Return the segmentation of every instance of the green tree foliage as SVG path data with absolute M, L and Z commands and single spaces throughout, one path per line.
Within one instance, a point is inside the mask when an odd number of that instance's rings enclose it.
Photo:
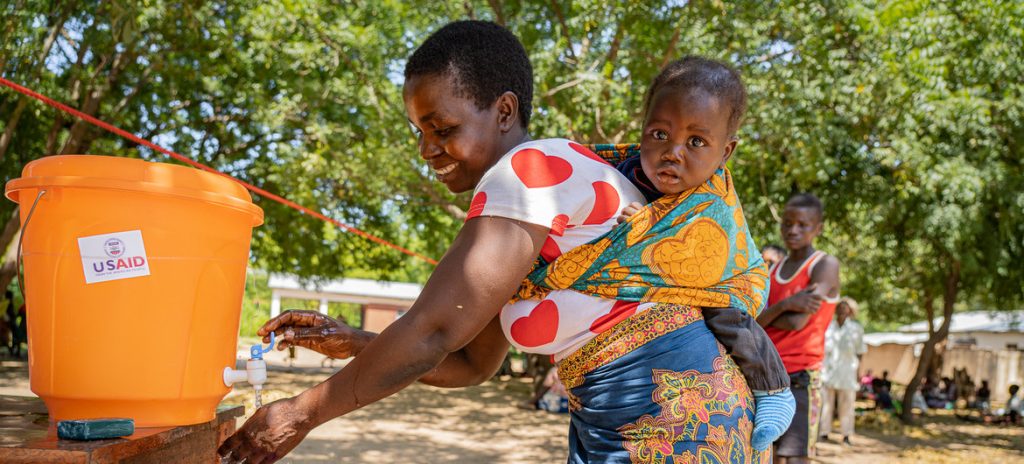
M 744 73 L 751 102 L 732 167 L 759 245 L 777 241 L 778 208 L 792 192 L 811 191 L 825 199 L 828 221 L 822 246 L 843 260 L 844 293 L 864 301 L 865 317 L 876 323 L 908 321 L 970 305 L 1010 310 L 1024 299 L 1024 179 L 1021 149 L 1024 3 L 1018 2 L 842 1 L 822 2 L 694 1 L 630 2 L 566 1 L 334 2 L 319 1 L 115 2 L 83 1 L 58 3 L 25 0 L 0 8 L 0 68 L 5 76 L 255 184 L 422 253 L 439 258 L 461 223 L 468 196 L 453 196 L 435 182 L 419 157 L 403 111 L 401 85 L 405 57 L 432 31 L 450 20 L 468 18 L 497 20 L 522 37 L 536 73 L 534 137 L 562 136 L 595 143 L 638 140 L 644 89 L 663 64 L 684 54 L 700 54 L 732 62 Z M 431 267 L 258 197 L 268 222 L 254 232 L 253 259 L 259 267 L 306 276 L 390 277 L 423 280 Z M 168 160 L 3 89 L 0 93 L 0 161 L 4 178 L 15 177 L 25 162 L 52 153 L 87 152 Z M 944 339 L 943 324 L 937 323 L 932 346 Z M 0 214 L 9 219 L 14 205 L 2 203 Z M 8 244 L 13 233 L 0 235 L 0 245 Z

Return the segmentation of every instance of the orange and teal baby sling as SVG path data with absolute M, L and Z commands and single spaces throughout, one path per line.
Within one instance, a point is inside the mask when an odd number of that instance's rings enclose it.
M 515 299 L 541 299 L 549 290 L 571 290 L 602 298 L 636 302 L 655 302 L 707 307 L 735 307 L 756 316 L 767 301 L 768 285 L 767 269 L 749 232 L 728 168 L 718 170 L 706 183 L 675 195 L 666 195 L 645 206 L 638 213 L 603 236 L 566 252 L 549 263 L 540 258 L 515 295 Z M 613 165 L 639 154 L 639 144 L 606 145 L 588 145 L 594 152 Z

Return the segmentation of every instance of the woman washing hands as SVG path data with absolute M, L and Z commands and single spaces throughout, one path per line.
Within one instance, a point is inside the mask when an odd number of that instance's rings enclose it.
M 378 335 L 356 330 L 320 314 L 285 313 L 264 327 L 259 334 L 280 333 L 288 344 L 310 347 L 332 357 L 358 356 L 327 380 L 293 398 L 279 400 L 260 409 L 217 450 L 224 462 L 271 463 L 290 453 L 314 427 L 390 395 L 416 381 L 443 387 L 475 386 L 491 377 L 501 364 L 511 342 L 529 352 L 555 356 L 572 376 L 568 461 L 574 463 L 664 460 L 667 455 L 725 461 L 761 461 L 750 445 L 754 401 L 741 373 L 707 328 L 697 309 L 687 304 L 629 303 L 565 290 L 562 308 L 548 300 L 523 299 L 509 303 L 540 256 L 547 260 L 607 233 L 615 225 L 615 215 L 631 202 L 644 200 L 642 194 L 616 169 L 579 144 L 563 139 L 530 140 L 527 131 L 532 101 L 532 73 L 526 52 L 512 33 L 492 23 L 468 21 L 449 24 L 433 35 L 415 52 L 406 65 L 403 94 L 407 116 L 416 133 L 421 157 L 451 192 L 474 191 L 466 222 L 408 312 Z M 615 395 L 602 390 L 614 383 Z
M 332 358 L 344 359 L 357 355 L 377 334 L 352 328 L 343 322 L 316 311 L 306 310 L 287 310 L 278 316 L 267 321 L 256 333 L 263 338 L 264 343 L 270 343 L 270 332 L 278 333 L 278 350 L 284 350 L 292 346 L 306 348 Z
M 346 359 L 357 355 L 379 334 L 354 328 L 339 320 L 313 310 L 288 310 L 268 321 L 256 333 L 263 337 L 264 343 L 270 343 L 270 332 L 276 332 L 278 339 L 277 350 L 283 350 L 293 346 L 306 348 L 334 359 Z M 444 362 L 430 373 L 420 378 L 420 382 L 430 385 L 442 387 L 463 386 L 454 384 L 450 376 L 462 377 L 459 372 L 452 372 L 453 368 L 458 368 L 460 363 L 466 361 L 454 353 L 452 361 Z

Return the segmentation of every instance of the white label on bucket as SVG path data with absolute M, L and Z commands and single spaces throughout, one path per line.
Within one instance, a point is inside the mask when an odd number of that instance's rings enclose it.
M 135 230 L 77 238 L 84 271 L 86 284 L 88 284 L 150 275 L 148 260 L 140 230 Z

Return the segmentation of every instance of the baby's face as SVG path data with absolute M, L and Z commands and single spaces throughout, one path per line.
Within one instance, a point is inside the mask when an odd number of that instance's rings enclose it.
M 641 164 L 644 172 L 658 191 L 666 195 L 679 193 L 698 186 L 707 181 L 717 169 L 724 166 L 736 145 L 736 140 L 729 135 L 728 124 L 730 108 L 719 99 L 700 89 L 682 90 L 670 87 L 661 89 L 652 96 L 650 108 L 646 117 L 641 142 Z

